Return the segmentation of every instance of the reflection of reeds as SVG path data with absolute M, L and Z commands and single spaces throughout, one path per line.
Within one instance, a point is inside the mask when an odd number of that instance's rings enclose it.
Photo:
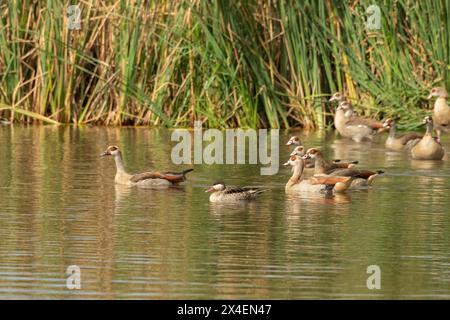
M 39 121 L 84 124 L 88 123 L 181 126 L 192 125 L 194 119 L 205 119 L 209 127 L 287 127 L 300 124 L 306 127 L 325 126 L 329 107 L 325 103 L 324 94 L 339 90 L 346 91 L 361 113 L 379 116 L 401 115 L 404 127 L 413 127 L 424 112 L 421 108 L 426 89 L 436 83 L 450 85 L 448 69 L 450 52 L 449 25 L 450 6 L 446 0 L 416 2 L 407 0 L 384 2 L 381 6 L 381 29 L 369 31 L 365 26 L 366 8 L 373 3 L 368 0 L 339 3 L 330 0 L 264 1 L 207 1 L 191 0 L 169 1 L 102 1 L 78 2 L 81 9 L 81 30 L 68 30 L 67 3 L 51 0 L 47 2 L 26 0 L 0 4 L 0 103 L 0 115 L 18 121 Z

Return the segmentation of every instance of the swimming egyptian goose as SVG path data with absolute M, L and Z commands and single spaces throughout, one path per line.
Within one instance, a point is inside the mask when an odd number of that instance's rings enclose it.
M 380 122 L 370 118 L 357 116 L 352 106 L 341 93 L 336 93 L 330 98 L 329 102 L 337 101 L 338 103 L 334 119 L 334 123 L 337 130 L 343 137 L 351 138 L 357 142 L 360 142 L 365 139 L 372 140 L 373 136 L 378 133 L 384 131 L 383 124 Z
M 376 134 L 378 130 L 373 128 L 365 123 L 359 121 L 355 121 L 345 116 L 345 109 L 346 102 L 340 102 L 335 114 L 334 121 L 334 125 L 337 130 L 343 137 L 350 138 L 356 142 L 360 142 L 366 139 L 372 140 L 374 135 Z
M 265 191 L 259 188 L 247 187 L 226 187 L 223 182 L 216 182 L 204 192 L 212 192 L 209 198 L 210 202 L 232 202 L 247 201 L 256 199 L 258 195 Z
M 389 130 L 389 135 L 385 143 L 385 147 L 389 149 L 399 151 L 405 149 L 409 150 L 413 147 L 422 139 L 423 135 L 416 133 L 407 133 L 396 137 L 396 127 L 395 122 L 392 118 L 387 118 L 383 123 L 384 127 Z
M 448 94 L 445 88 L 441 87 L 436 87 L 431 90 L 428 99 L 430 99 L 433 97 L 437 97 L 434 105 L 433 116 L 434 126 L 436 130 L 438 139 L 440 143 L 441 132 L 450 132 L 450 108 L 447 102 Z
M 424 117 L 424 122 L 426 125 L 426 132 L 422 139 L 411 149 L 411 155 L 413 159 L 420 160 L 442 160 L 445 154 L 445 150 L 437 139 L 433 138 L 432 134 L 433 130 L 433 120 L 431 116 Z
M 320 151 L 314 148 L 308 150 L 304 156 L 302 157 L 303 159 L 314 158 L 316 159 L 316 167 L 318 164 L 320 168 L 315 173 L 314 177 L 325 175 L 329 176 L 350 177 L 354 178 L 351 183 L 349 188 L 353 189 L 361 187 L 366 187 L 371 185 L 375 177 L 385 172 L 381 171 L 381 170 L 374 172 L 375 171 L 354 169 L 353 167 L 355 163 L 347 163 L 347 167 L 341 167 L 331 168 L 328 170 L 326 170 L 326 165 L 323 165 L 323 157 Z
M 292 155 L 289 159 L 284 165 L 293 167 L 293 174 L 286 184 L 285 188 L 286 192 L 318 192 L 327 191 L 344 192 L 350 187 L 353 177 L 343 177 L 322 175 L 320 176 L 314 176 L 307 179 L 302 179 L 305 164 L 304 159 L 298 156 Z
M 192 169 L 188 169 L 181 172 L 147 172 L 131 175 L 125 171 L 121 152 L 117 146 L 109 146 L 101 155 L 102 157 L 107 156 L 113 156 L 116 164 L 116 168 L 115 183 L 123 185 L 134 186 L 146 188 L 151 187 L 165 187 L 177 184 L 186 180 L 186 174 L 194 170 Z
M 311 148 L 301 156 L 309 155 L 303 159 L 308 160 L 313 158 L 315 165 L 314 175 L 325 174 L 329 174 L 335 170 L 341 168 L 351 168 L 358 164 L 358 161 L 345 162 L 337 161 L 332 161 L 326 160 L 323 156 L 322 152 L 316 148 Z

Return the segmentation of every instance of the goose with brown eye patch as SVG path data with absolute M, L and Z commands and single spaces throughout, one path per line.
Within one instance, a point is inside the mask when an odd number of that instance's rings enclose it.
M 214 203 L 221 202 L 238 202 L 255 200 L 258 196 L 266 190 L 258 188 L 252 187 L 228 187 L 222 182 L 214 182 L 205 192 L 211 193 L 209 200 Z
M 338 103 L 346 100 L 345 96 L 341 93 L 339 92 L 337 92 L 333 94 L 329 100 L 329 102 L 337 101 Z
M 394 119 L 388 118 L 383 122 L 383 126 L 389 131 L 389 135 L 385 142 L 385 148 L 397 151 L 405 150 L 409 150 L 412 148 L 422 139 L 423 135 L 414 132 L 410 133 L 406 133 L 396 137 L 396 125 Z
M 186 180 L 186 174 L 194 170 L 193 169 L 189 169 L 179 172 L 162 172 L 158 171 L 146 172 L 132 175 L 127 173 L 125 169 L 120 149 L 116 146 L 110 146 L 99 156 L 103 157 L 108 156 L 113 156 L 115 161 L 116 167 L 115 183 L 123 185 L 140 187 L 143 188 L 164 187 L 168 187 L 182 182 Z
M 290 137 L 290 138 L 286 144 L 286 145 L 290 146 L 288 145 L 300 146 L 301 144 L 300 138 L 297 136 L 294 136 Z
M 432 136 L 433 130 L 433 119 L 430 115 L 424 118 L 424 122 L 426 125 L 426 133 L 422 138 L 411 150 L 411 155 L 413 159 L 418 160 L 442 160 L 445 155 L 445 151 L 438 139 L 436 139 Z
M 438 140 L 440 143 L 442 132 L 446 133 L 450 132 L 450 108 L 448 105 L 448 93 L 444 87 L 436 87 L 431 89 L 428 99 L 435 97 L 437 97 L 434 105 L 433 114 L 434 128 L 436 129 Z
M 358 116 L 353 107 L 341 93 L 335 93 L 329 101 L 338 101 L 338 106 L 335 113 L 334 122 L 335 127 L 341 136 L 353 139 L 354 141 L 359 142 L 366 139 L 372 140 L 373 136 L 384 131 L 385 130 L 382 123 L 374 119 Z

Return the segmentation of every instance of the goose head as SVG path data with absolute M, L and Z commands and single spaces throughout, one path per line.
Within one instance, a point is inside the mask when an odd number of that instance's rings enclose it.
M 304 155 L 305 155 L 305 150 L 303 146 L 297 146 L 297 148 L 296 146 L 292 152 L 291 152 L 290 156 L 300 156 L 300 157 Z
M 430 92 L 429 97 L 428 95 L 427 99 L 431 99 L 433 97 L 438 97 L 447 98 L 448 95 L 446 89 L 442 87 L 435 87 L 431 89 Z
M 393 118 L 387 118 L 389 119 L 385 119 L 383 122 L 383 127 L 388 129 L 395 124 L 395 122 Z
M 301 160 L 300 159 L 299 157 L 295 155 L 291 155 L 288 161 L 283 164 L 285 166 L 295 166 L 296 162 Z
M 226 188 L 224 183 L 222 182 L 214 182 L 213 185 L 208 188 L 205 192 L 211 192 L 222 191 Z
M 433 121 L 432 116 L 426 116 L 423 121 L 424 124 L 433 124 Z
M 116 146 L 110 146 L 100 155 L 101 157 L 106 156 L 114 156 L 120 153 L 120 151 L 118 147 Z
M 303 159 L 314 159 L 322 154 L 321 153 L 317 148 L 309 148 L 306 153 L 303 157 Z
M 333 94 L 329 100 L 329 102 L 336 101 L 340 102 L 345 100 L 343 99 L 345 99 L 342 93 L 338 92 L 337 92 Z
M 301 143 L 300 140 L 298 136 L 292 136 L 288 141 L 286 144 L 287 145 L 294 145 L 298 146 L 302 144 Z

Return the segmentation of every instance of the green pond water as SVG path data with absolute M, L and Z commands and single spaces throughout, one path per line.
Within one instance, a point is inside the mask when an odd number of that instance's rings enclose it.
M 384 150 L 383 139 L 370 143 L 354 143 L 329 133 L 280 132 L 280 170 L 275 176 L 261 176 L 259 165 L 196 165 L 182 186 L 165 190 L 144 190 L 114 186 L 114 159 L 98 157 L 108 145 L 115 144 L 122 148 L 126 167 L 131 173 L 154 169 L 181 170 L 190 166 L 172 164 L 170 154 L 175 142 L 171 142 L 171 130 L 88 127 L 82 128 L 43 126 L 25 127 L 0 126 L 0 299 L 24 298 L 173 299 L 301 299 L 317 298 L 334 299 L 348 298 L 389 299 L 450 298 L 450 161 L 411 161 L 407 154 Z M 321 146 L 327 156 L 333 158 L 359 160 L 361 168 L 386 170 L 386 174 L 377 178 L 372 189 L 326 198 L 322 195 L 285 195 L 284 186 L 292 171 L 282 166 L 291 151 L 284 143 L 292 133 L 300 135 L 306 147 Z M 205 188 L 214 180 L 224 180 L 230 185 L 264 186 L 267 190 L 258 201 L 245 205 L 214 205 L 209 202 Z M 78 265 L 81 271 L 81 290 L 68 290 L 66 270 L 69 265 Z M 369 265 L 379 265 L 381 272 L 381 289 L 369 290 L 366 285 Z M 450 136 L 442 141 L 450 152 Z

